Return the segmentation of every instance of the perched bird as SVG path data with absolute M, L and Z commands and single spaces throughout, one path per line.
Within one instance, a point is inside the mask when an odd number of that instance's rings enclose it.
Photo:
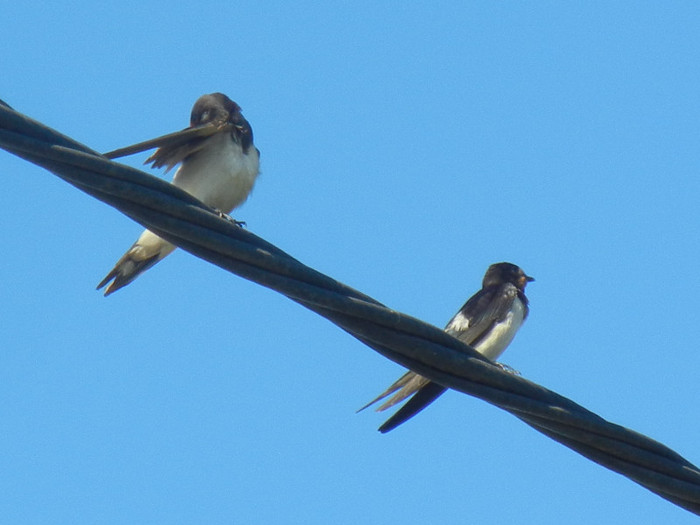
M 527 284 L 535 279 L 526 275 L 522 269 L 512 263 L 502 262 L 491 265 L 484 276 L 481 289 L 469 299 L 448 323 L 445 329 L 446 332 L 472 347 L 490 360 L 496 360 L 508 346 L 529 314 L 528 301 L 524 293 Z M 412 396 L 410 400 L 379 428 L 380 432 L 385 433 L 395 428 L 418 413 L 445 392 L 446 388 L 413 372 L 409 371 L 378 397 L 360 409 L 364 409 L 394 393 L 394 395 L 376 410 L 383 411 Z
M 104 154 L 109 158 L 115 158 L 159 147 L 145 162 L 155 168 L 166 167 L 166 173 L 180 162 L 172 183 L 222 213 L 228 213 L 245 201 L 251 191 L 259 172 L 259 150 L 253 145 L 253 134 L 251 126 L 241 113 L 241 108 L 224 94 L 215 93 L 201 96 L 193 106 L 189 127 L 184 130 Z M 175 246 L 146 229 L 134 244 L 121 258 L 96 288 L 100 289 L 112 281 L 104 292 L 106 296 L 125 286 L 174 250 Z

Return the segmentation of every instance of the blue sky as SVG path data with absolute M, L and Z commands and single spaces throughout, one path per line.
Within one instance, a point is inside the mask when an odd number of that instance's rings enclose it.
M 203 93 L 222 91 L 241 104 L 262 154 L 262 174 L 250 200 L 234 214 L 255 232 L 307 264 L 408 314 L 442 326 L 479 286 L 487 265 L 504 260 L 518 264 L 538 280 L 528 288 L 532 315 L 502 359 L 529 378 L 616 422 L 657 439 L 698 464 L 698 343 L 700 155 L 700 5 L 691 2 L 651 3 L 378 2 L 136 3 L 112 7 L 77 1 L 70 5 L 22 2 L 3 6 L 0 97 L 15 108 L 102 152 L 186 127 L 193 102 Z M 384 416 L 356 410 L 400 375 L 402 370 L 322 319 L 274 293 L 178 251 L 123 290 L 105 299 L 94 288 L 143 228 L 35 166 L 0 151 L 2 222 L 0 366 L 0 513 L 8 523 L 618 523 L 690 523 L 694 516 L 539 434 L 508 414 L 475 399 L 451 391 L 413 421 L 385 436 L 376 431 Z M 146 156 L 127 160 L 138 167 Z

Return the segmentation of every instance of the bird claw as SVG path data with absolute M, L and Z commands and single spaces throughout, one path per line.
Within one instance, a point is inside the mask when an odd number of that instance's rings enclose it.
M 513 375 L 520 376 L 522 375 L 519 371 L 503 363 L 497 362 L 496 361 L 495 365 L 505 372 L 506 372 Z
M 245 227 L 247 222 L 243 221 L 239 221 L 234 219 L 234 218 L 218 209 L 215 209 L 215 210 L 219 217 L 233 223 L 235 225 L 239 227 Z

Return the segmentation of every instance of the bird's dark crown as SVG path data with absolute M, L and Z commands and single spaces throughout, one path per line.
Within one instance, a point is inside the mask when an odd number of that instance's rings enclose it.
M 482 285 L 484 287 L 504 284 L 505 283 L 511 283 L 519 289 L 524 290 L 528 282 L 534 281 L 534 278 L 528 276 L 519 266 L 506 262 L 492 264 L 488 269 L 484 277 Z
M 223 126 L 227 124 L 232 124 L 231 136 L 234 141 L 242 146 L 244 153 L 247 153 L 253 142 L 253 134 L 251 126 L 242 115 L 240 106 L 225 95 L 221 93 L 212 93 L 200 97 L 195 103 L 191 112 L 190 127 L 196 127 L 208 125 Z
M 191 114 L 190 124 L 192 127 L 204 125 L 210 122 L 219 123 L 231 122 L 237 125 L 242 118 L 240 111 L 242 109 L 233 101 L 225 95 L 221 93 L 212 93 L 200 97 L 194 105 Z

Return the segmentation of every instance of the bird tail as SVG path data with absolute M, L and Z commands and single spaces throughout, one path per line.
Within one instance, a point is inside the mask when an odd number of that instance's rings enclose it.
M 175 246 L 169 243 L 151 232 L 146 230 L 131 248 L 119 259 L 114 267 L 97 286 L 98 290 L 110 283 L 104 293 L 105 297 L 127 285 L 174 250 Z
M 446 388 L 436 383 L 428 381 L 411 399 L 383 424 L 377 429 L 382 433 L 386 433 L 392 430 L 417 414 L 434 401 L 447 390 Z
M 378 412 L 383 411 L 411 397 L 409 401 L 384 423 L 379 428 L 379 432 L 386 433 L 400 425 L 421 411 L 445 392 L 446 388 L 431 381 L 413 372 L 409 371 L 376 398 L 361 408 L 357 412 L 361 411 L 393 394 L 390 398 L 377 408 Z
M 370 406 L 387 397 L 397 391 L 397 393 L 385 403 L 375 410 L 382 411 L 396 404 L 416 391 L 421 386 L 416 384 L 422 377 L 413 372 L 409 371 L 400 378 L 388 388 L 383 393 L 356 411 L 357 414 Z

